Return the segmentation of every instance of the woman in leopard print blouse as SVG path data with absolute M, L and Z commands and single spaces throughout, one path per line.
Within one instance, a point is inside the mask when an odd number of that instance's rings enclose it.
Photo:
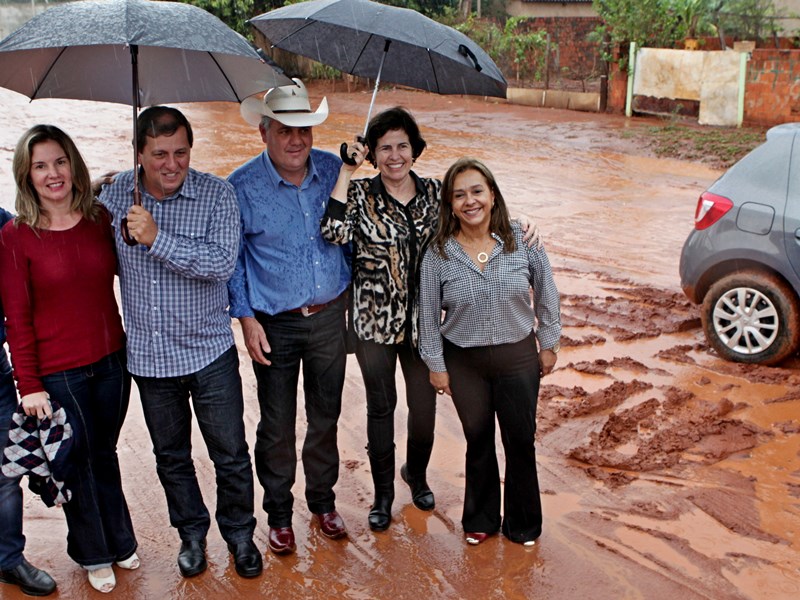
M 411 169 L 426 144 L 412 115 L 399 106 L 376 115 L 368 124 L 366 147 L 358 141 L 347 149 L 356 164 L 343 166 L 321 225 L 322 236 L 336 245 L 353 242 L 353 281 L 351 303 L 351 328 L 356 337 L 355 350 L 366 388 L 368 452 L 375 489 L 375 500 L 369 515 L 369 525 L 375 532 L 387 529 L 391 521 L 395 472 L 394 415 L 397 399 L 395 371 L 398 358 L 404 375 L 408 410 L 408 437 L 405 463 L 401 468 L 401 476 L 410 486 L 414 505 L 423 510 L 431 510 L 435 507 L 434 497 L 426 481 L 426 471 L 433 445 L 436 401 L 436 393 L 428 379 L 428 371 L 417 350 L 417 293 L 420 263 L 426 247 L 436 231 L 441 185 L 440 180 L 418 177 Z M 373 178 L 351 179 L 354 173 L 366 158 L 380 173 Z

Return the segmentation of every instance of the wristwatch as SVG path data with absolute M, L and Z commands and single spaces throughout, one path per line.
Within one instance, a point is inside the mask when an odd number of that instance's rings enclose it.
M 549 350 L 555 354 L 559 354 L 558 353 L 560 350 L 560 341 L 561 340 L 557 341 L 555 345 L 549 349 Z

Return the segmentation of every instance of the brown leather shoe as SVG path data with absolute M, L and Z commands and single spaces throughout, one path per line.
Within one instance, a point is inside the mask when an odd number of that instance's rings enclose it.
M 319 525 L 322 534 L 331 539 L 337 539 L 347 535 L 346 527 L 340 515 L 335 511 L 314 515 Z
M 268 545 L 271 551 L 276 554 L 288 554 L 294 552 L 296 548 L 295 539 L 292 527 L 286 527 L 274 528 L 270 527 L 268 538 Z

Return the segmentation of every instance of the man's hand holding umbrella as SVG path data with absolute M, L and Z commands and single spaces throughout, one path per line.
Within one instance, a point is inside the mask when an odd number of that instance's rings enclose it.
M 158 231 L 158 226 L 155 222 L 151 213 L 146 210 L 142 205 L 132 205 L 127 214 L 127 225 L 130 235 L 139 243 L 150 248 L 155 241 Z

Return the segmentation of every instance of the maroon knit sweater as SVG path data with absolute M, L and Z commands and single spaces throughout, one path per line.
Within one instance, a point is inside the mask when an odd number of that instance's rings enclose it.
M 88 365 L 124 347 L 124 333 L 113 287 L 117 263 L 109 214 L 104 212 L 99 222 L 95 223 L 84 218 L 71 229 L 62 231 L 34 230 L 26 225 L 16 226 L 12 220 L 0 230 L 0 293 L 6 316 L 7 338 L 20 396 L 44 390 L 40 380 L 41 376 Z

